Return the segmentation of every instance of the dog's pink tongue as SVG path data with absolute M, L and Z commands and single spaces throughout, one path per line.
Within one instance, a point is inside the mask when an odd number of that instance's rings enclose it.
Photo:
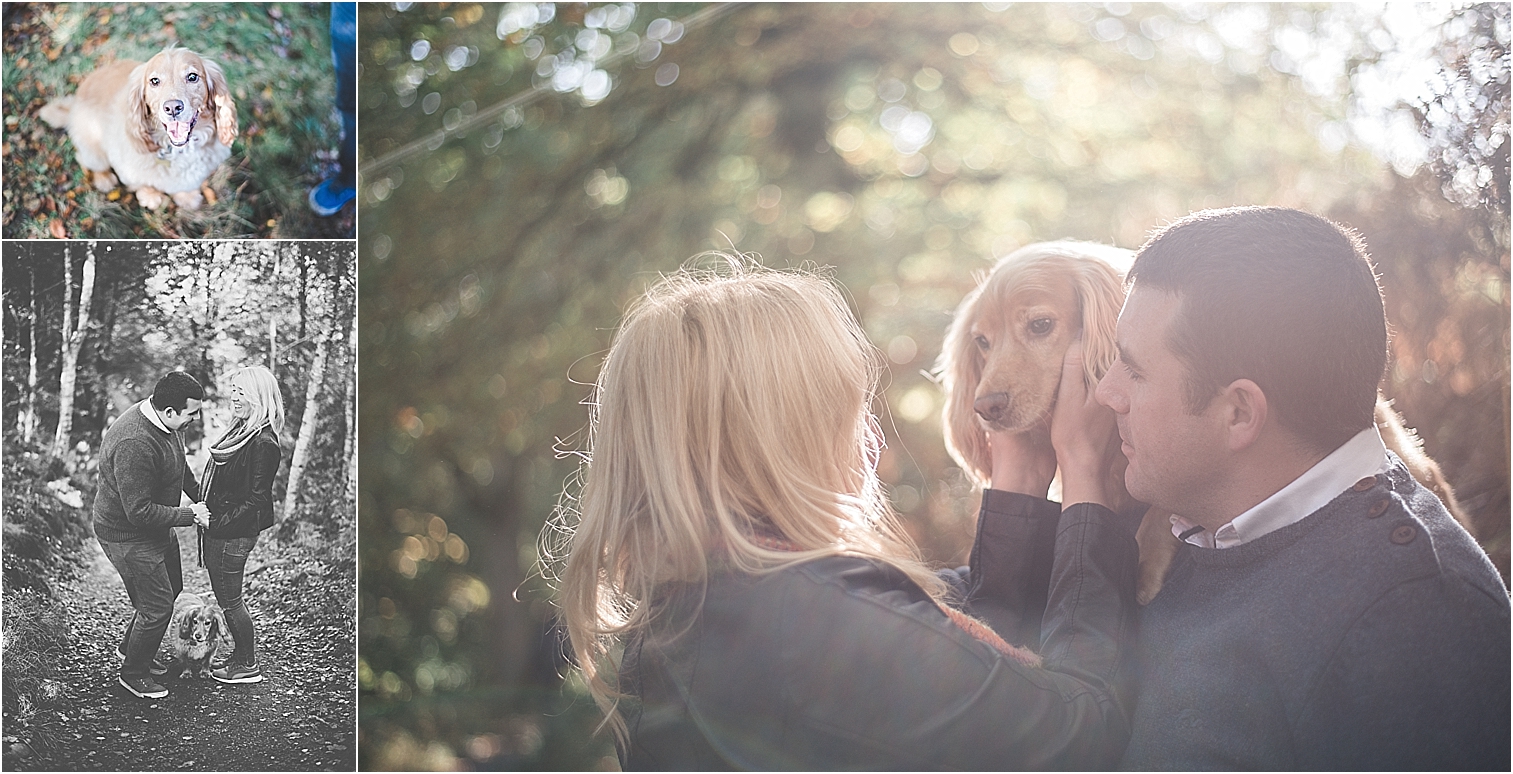
M 192 126 L 192 122 L 178 121 L 174 121 L 164 124 L 170 136 L 172 142 L 176 145 L 182 145 L 188 140 Z

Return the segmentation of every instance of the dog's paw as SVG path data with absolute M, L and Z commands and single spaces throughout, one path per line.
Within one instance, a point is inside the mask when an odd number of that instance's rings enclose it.
M 91 173 L 92 182 L 95 189 L 103 193 L 109 193 L 117 187 L 118 183 L 116 176 L 112 172 L 108 171 L 95 171 Z
M 1150 603 L 1159 593 L 1164 583 L 1164 578 L 1153 576 L 1142 564 L 1137 584 L 1136 598 L 1139 605 L 1144 606 Z
M 1142 606 L 1148 604 L 1159 594 L 1176 555 L 1182 543 L 1171 532 L 1171 515 L 1167 512 L 1152 508 L 1147 511 L 1137 531 L 1136 537 L 1139 553 L 1136 593 L 1137 602 Z
M 198 190 L 191 190 L 172 194 L 173 201 L 183 210 L 196 210 L 203 204 L 204 200 L 203 194 Z
M 160 209 L 165 206 L 169 200 L 168 196 L 157 190 L 149 187 L 145 187 L 136 190 L 135 194 L 140 204 L 145 208 L 155 210 Z

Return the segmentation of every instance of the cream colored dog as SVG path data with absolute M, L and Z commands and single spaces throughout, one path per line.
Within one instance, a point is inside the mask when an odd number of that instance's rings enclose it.
M 142 206 L 158 210 L 171 198 L 181 208 L 193 210 L 203 203 L 201 185 L 228 158 L 238 129 L 236 108 L 220 66 L 190 50 L 171 45 L 144 63 L 124 60 L 101 66 L 84 79 L 75 95 L 54 100 L 39 110 L 39 116 L 51 125 L 67 129 L 80 164 L 89 171 L 95 188 L 106 193 L 119 184 L 134 192 Z
M 981 486 L 989 485 L 992 469 L 986 430 L 1047 433 L 1067 347 L 1080 334 L 1083 339 L 1086 382 L 1090 391 L 1117 358 L 1113 333 L 1124 298 L 1123 273 L 1114 266 L 1127 266 L 1134 256 L 1128 251 L 1093 243 L 1063 241 L 1031 244 L 998 261 L 989 275 L 960 303 L 944 343 L 937 368 L 946 394 L 944 433 L 949 452 L 965 472 Z M 1374 414 L 1385 444 L 1402 459 L 1415 478 L 1440 497 L 1447 509 L 1469 532 L 1471 527 L 1438 465 L 1424 453 L 1418 439 L 1386 400 L 1379 397 Z M 1140 563 L 1137 597 L 1143 605 L 1158 594 L 1179 544 L 1171 529 L 1170 513 L 1148 510 L 1139 529 Z M 1135 505 L 1122 484 L 1127 461 L 1120 454 L 1109 472 L 1118 510 Z

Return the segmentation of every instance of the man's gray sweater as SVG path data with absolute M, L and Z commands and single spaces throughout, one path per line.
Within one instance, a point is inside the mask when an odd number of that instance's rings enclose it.
M 1510 611 L 1508 595 L 1487 556 L 1393 455 L 1387 471 L 1354 487 L 1304 519 L 1235 548 L 1204 549 L 1184 544 L 1161 593 L 1142 612 L 1137 672 L 1140 688 L 1124 769 L 1247 769 L 1280 770 L 1402 769 L 1510 770 Z
M 126 411 L 106 431 L 100 449 L 98 486 L 93 506 L 94 530 L 98 539 L 110 542 L 128 542 L 142 540 L 166 540 L 169 528 L 195 524 L 192 508 L 178 507 L 181 491 L 198 499 L 198 486 L 185 460 L 185 451 L 180 434 L 157 428 L 142 412 L 151 409 L 140 403 Z

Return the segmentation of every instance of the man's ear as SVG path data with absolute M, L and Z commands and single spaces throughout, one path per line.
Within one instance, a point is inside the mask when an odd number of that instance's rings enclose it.
M 1238 379 L 1226 386 L 1217 398 L 1221 402 L 1222 418 L 1229 448 L 1232 452 L 1244 450 L 1256 442 L 1266 424 L 1269 414 L 1269 408 L 1266 396 L 1257 383 L 1247 379 Z

